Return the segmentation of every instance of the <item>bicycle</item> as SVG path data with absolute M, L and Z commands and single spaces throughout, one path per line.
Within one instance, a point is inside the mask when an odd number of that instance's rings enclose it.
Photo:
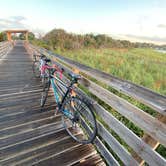
M 50 86 L 52 87 L 56 104 L 56 113 L 60 112 L 62 115 L 62 121 L 63 125 L 70 136 L 75 140 L 80 143 L 85 144 L 92 143 L 96 136 L 97 132 L 97 128 L 95 116 L 93 112 L 93 107 L 91 103 L 77 95 L 74 90 L 75 84 L 77 84 L 79 79 L 81 79 L 81 76 L 76 74 L 69 74 L 67 75 L 71 77 L 71 82 L 67 86 L 61 78 L 63 70 L 56 67 L 50 67 L 47 63 L 43 66 L 45 67 L 45 71 L 43 79 L 44 79 L 43 84 L 43 90 L 41 98 L 41 108 L 43 109 L 47 99 Z M 78 132 L 82 134 L 78 134 L 78 133 Z
M 45 55 L 35 55 L 34 53 L 33 58 L 33 66 L 32 67 L 34 75 L 36 78 L 40 78 L 42 75 L 41 71 L 41 67 L 45 65 L 49 65 L 47 64 L 51 62 L 50 58 L 49 60 Z

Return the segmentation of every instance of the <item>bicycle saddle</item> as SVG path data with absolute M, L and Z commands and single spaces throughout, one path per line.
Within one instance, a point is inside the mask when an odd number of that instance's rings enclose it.
M 51 62 L 51 59 L 47 58 L 43 58 L 43 61 L 47 62 L 45 63 Z
M 74 80 L 78 80 L 81 79 L 81 75 L 72 73 L 67 74 Z

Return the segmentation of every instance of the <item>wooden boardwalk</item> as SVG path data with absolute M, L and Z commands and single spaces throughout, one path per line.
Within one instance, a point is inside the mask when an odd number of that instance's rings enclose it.
M 23 46 L 22 43 L 18 43 L 8 55 L 1 57 L 0 62 L 0 165 L 38 165 L 49 166 L 54 165 L 58 166 L 67 165 L 105 165 L 105 164 L 95 149 L 91 144 L 87 145 L 80 145 L 71 138 L 63 128 L 60 115 L 54 116 L 54 110 L 55 106 L 51 95 L 49 97 L 45 111 L 40 111 L 40 95 L 42 87 L 40 81 L 33 76 L 32 69 L 32 59 Z

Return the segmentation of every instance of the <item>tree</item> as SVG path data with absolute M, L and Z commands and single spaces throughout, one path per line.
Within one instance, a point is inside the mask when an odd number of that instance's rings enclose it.
M 28 34 L 28 39 L 30 40 L 34 40 L 35 38 L 35 37 L 34 33 L 30 32 Z
M 7 37 L 5 32 L 0 32 L 0 42 L 3 41 L 7 40 Z
M 20 33 L 19 38 L 21 40 L 25 40 L 25 34 L 24 33 Z

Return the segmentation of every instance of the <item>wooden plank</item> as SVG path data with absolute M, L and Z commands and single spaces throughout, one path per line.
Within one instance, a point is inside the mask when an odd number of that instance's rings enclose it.
M 51 132 L 49 132 L 43 135 L 41 135 L 17 144 L 12 145 L 14 146 L 9 146 L 0 151 L 0 158 L 2 162 L 5 162 L 11 159 L 12 161 L 16 156 L 16 158 L 21 154 L 25 154 L 36 149 L 40 147 L 44 144 L 44 145 L 54 141 L 55 140 L 59 141 L 58 140 L 63 138 L 67 136 L 67 134 L 64 129 L 65 128 L 62 128 L 58 130 L 54 130 Z
M 0 139 L 2 139 L 13 136 L 13 135 L 17 135 L 22 132 L 24 132 L 28 130 L 29 132 L 31 129 L 35 129 L 41 126 L 46 125 L 51 123 L 56 122 L 61 120 L 61 116 L 59 115 L 60 116 L 55 116 L 51 117 L 43 118 L 40 119 L 35 121 L 31 121 L 28 123 L 23 124 L 18 126 L 12 126 L 12 128 L 8 128 L 6 129 L 0 130 L 0 137 L 1 135 Z
M 38 128 L 34 129 L 28 130 L 25 132 L 20 133 L 17 135 L 13 135 L 13 136 L 2 139 L 0 139 L 0 150 L 4 149 L 8 146 L 11 146 L 18 143 L 24 142 L 26 140 L 37 137 L 40 135 L 42 135 L 57 129 L 63 128 L 63 126 L 61 122 L 62 121 L 57 121 L 59 122 L 55 122 L 47 125 L 44 125 Z
M 61 152 L 58 156 L 58 154 L 53 154 L 55 155 L 49 156 L 50 157 L 46 160 L 47 159 L 43 159 L 43 162 L 42 160 L 38 162 L 34 163 L 34 165 L 38 166 L 38 165 L 42 166 L 49 165 L 54 165 L 56 161 L 57 166 L 58 165 L 65 166 L 75 164 L 73 163 L 77 162 L 83 158 L 85 158 L 91 155 L 96 153 L 93 148 L 92 145 L 82 145 L 84 146 L 77 145 L 72 148 L 66 149 L 62 154 Z M 66 157 L 67 156 L 69 157 Z
M 158 147 L 159 143 L 159 142 L 146 133 L 143 135 L 143 136 L 142 140 L 152 147 L 153 151 L 154 150 Z M 140 166 L 142 166 L 143 165 L 145 161 L 140 158 L 134 151 L 132 154 L 132 155 L 139 163 Z M 161 122 L 165 124 L 166 124 L 166 116 L 161 116 L 163 115 L 158 114 L 156 118 Z
M 123 80 L 109 74 L 108 74 L 96 69 L 94 69 L 85 65 L 79 63 L 59 55 L 55 54 L 52 53 L 40 48 L 40 51 L 42 51 L 42 53 L 45 53 L 53 56 L 69 65 L 71 65 L 74 67 L 79 68 L 80 71 L 96 79 L 105 83 L 119 91 L 128 95 L 145 104 L 154 109 L 160 113 L 166 115 L 166 97 L 159 94 L 147 88 L 140 86 L 137 85 L 128 81 Z M 35 46 L 29 45 L 35 49 L 39 49 L 38 48 L 34 47 Z
M 32 90 L 20 92 L 15 93 L 7 94 L 0 95 L 0 99 L 2 96 L 2 98 L 6 97 L 10 96 L 8 97 L 22 94 L 33 93 L 41 92 L 43 90 L 39 89 L 36 89 L 38 90 Z
M 54 111 L 52 110 L 53 111 L 48 111 L 40 113 L 41 114 L 36 114 L 23 117 L 24 118 L 12 120 L 1 123 L 0 124 L 0 130 L 6 128 L 12 127 L 18 125 L 19 125 L 30 122 L 31 121 L 37 120 L 37 119 L 49 117 L 54 115 Z
M 115 166 L 119 166 L 119 164 L 113 156 L 109 151 L 107 148 L 102 142 L 97 135 L 93 143 L 95 144 L 98 150 L 107 162 L 109 165 Z M 82 125 L 88 133 L 89 135 L 93 132 L 92 131 L 90 128 L 83 119 L 81 119 L 81 123 Z
M 39 146 L 35 148 L 32 145 L 31 149 L 26 150 L 26 151 L 19 154 L 6 159 L 1 162 L 1 165 L 11 165 L 9 164 L 16 165 L 32 165 L 38 160 L 40 160 L 47 157 L 53 153 L 55 154 L 59 153 L 63 150 L 73 146 L 76 146 L 78 143 L 72 140 L 72 138 L 68 135 L 63 134 L 59 132 L 60 133 L 56 133 L 57 135 L 56 137 L 54 133 L 54 140 L 52 134 L 51 136 L 51 140 L 49 136 L 48 140 L 49 138 L 49 141 L 45 142 Z
M 86 160 L 81 160 L 80 162 L 75 164 L 75 166 L 87 166 L 85 165 L 90 166 L 95 166 L 93 165 L 98 166 L 104 166 L 107 164 L 103 163 L 103 162 L 100 156 L 98 155 L 100 154 L 96 154 L 92 156 L 89 156 L 91 157 L 84 159 Z
M 111 149 L 115 152 L 124 164 L 127 165 L 137 166 L 138 164 L 136 160 L 128 153 L 130 152 L 127 152 L 119 142 L 110 134 L 100 122 L 99 121 L 97 126 L 98 130 L 98 134 L 106 141 L 109 146 L 110 144 Z

